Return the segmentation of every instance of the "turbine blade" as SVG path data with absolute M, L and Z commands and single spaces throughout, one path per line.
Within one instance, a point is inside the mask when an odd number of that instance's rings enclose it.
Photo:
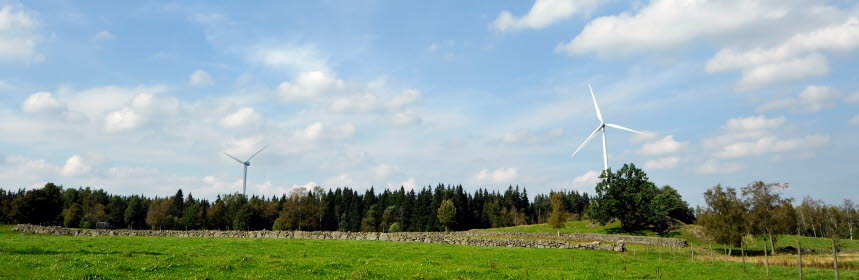
M 584 145 L 588 143 L 599 131 L 602 127 L 603 126 L 600 126 L 591 134 L 590 135 L 577 149 L 571 156 L 572 157 L 574 157 L 576 153 L 582 149 Z
M 603 117 L 602 117 L 600 109 L 595 98 L 595 94 L 594 94 L 590 84 L 588 84 L 589 89 L 592 96 L 593 102 L 596 110 L 597 116 L 600 122 L 603 123 L 604 123 Z
M 263 150 L 269 146 L 270 145 L 267 145 L 255 153 L 249 158 L 248 157 L 248 161 L 247 159 L 246 162 L 250 162 L 249 161 Z
M 615 124 L 606 124 L 606 126 L 610 126 L 611 127 L 628 131 L 633 132 L 638 134 L 642 134 L 641 132 L 628 128 Z
M 245 163 L 236 158 L 226 153 L 223 153 L 233 159 L 242 164 L 243 164 Z

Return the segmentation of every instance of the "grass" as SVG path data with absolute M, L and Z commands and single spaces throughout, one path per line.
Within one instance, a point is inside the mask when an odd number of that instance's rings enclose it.
M 623 253 L 603 251 L 465 246 L 460 245 L 336 240 L 211 238 L 145 237 L 97 237 L 40 235 L 11 232 L 11 226 L 0 226 L 0 279 L 188 279 L 299 279 L 314 278 L 337 279 L 542 279 L 758 279 L 764 276 L 764 266 L 750 264 L 744 273 L 739 263 L 722 264 L 693 259 L 687 253 L 653 252 L 641 247 L 631 247 L 636 251 Z M 833 274 L 829 269 L 809 268 L 804 271 L 805 279 L 831 279 Z M 771 278 L 796 278 L 796 269 L 789 267 L 771 267 Z M 842 279 L 859 278 L 859 270 L 842 271 Z

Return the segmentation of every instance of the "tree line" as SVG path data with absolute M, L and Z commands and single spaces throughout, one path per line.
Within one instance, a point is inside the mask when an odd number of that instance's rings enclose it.
M 560 195 L 566 212 L 572 213 L 573 218 L 582 219 L 587 218 L 591 200 L 588 194 L 575 191 L 563 191 L 537 195 L 531 203 L 526 189 L 510 186 L 502 192 L 479 189 L 469 194 L 461 185 L 453 186 L 440 184 L 434 187 L 428 186 L 419 190 L 385 189 L 378 193 L 372 187 L 362 193 L 351 188 L 324 189 L 320 187 L 309 189 L 300 187 L 278 197 L 245 196 L 237 193 L 220 195 L 213 201 L 195 198 L 192 194 L 185 195 L 181 189 L 170 197 L 147 197 L 143 195 L 112 195 L 101 189 L 81 188 L 67 188 L 49 183 L 42 188 L 16 191 L 0 189 L 0 223 L 25 223 L 83 228 L 95 228 L 97 222 L 108 222 L 111 228 L 189 230 L 196 229 L 245 230 L 289 230 L 390 231 L 431 231 L 502 227 L 546 222 L 552 209 L 551 194 Z
M 851 200 L 845 199 L 842 205 L 828 205 L 822 201 L 806 196 L 799 205 L 794 205 L 794 199 L 781 196 L 781 192 L 789 187 L 788 184 L 755 181 L 739 189 L 718 185 L 707 190 L 704 194 L 706 205 L 697 209 L 698 220 L 710 240 L 721 244 L 740 247 L 757 239 L 764 240 L 769 251 L 775 253 L 774 244 L 780 234 L 794 234 L 802 236 L 825 237 L 836 239 L 843 238 L 853 239 L 856 230 L 854 226 L 859 220 L 856 207 Z

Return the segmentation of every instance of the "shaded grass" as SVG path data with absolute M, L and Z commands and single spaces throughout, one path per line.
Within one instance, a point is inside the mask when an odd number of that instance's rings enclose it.
M 746 273 L 738 263 L 712 265 L 680 253 L 648 251 L 646 247 L 630 246 L 635 251 L 623 253 L 603 251 L 465 246 L 461 245 L 338 240 L 148 237 L 98 237 L 21 234 L 9 231 L 10 226 L 0 226 L 0 279 L 119 279 L 136 278 L 159 279 L 305 279 L 312 278 L 335 279 L 448 279 L 452 278 L 463 279 L 757 279 L 764 275 L 763 265 L 750 265 Z M 810 268 L 805 271 L 805 279 L 831 279 L 831 270 Z M 787 267 L 771 267 L 772 278 L 795 278 L 796 269 Z M 859 277 L 856 271 L 843 271 L 842 278 Z

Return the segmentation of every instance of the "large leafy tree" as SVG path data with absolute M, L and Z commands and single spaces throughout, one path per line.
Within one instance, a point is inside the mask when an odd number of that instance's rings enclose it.
M 780 190 L 785 189 L 788 185 L 776 183 L 767 183 L 760 181 L 756 181 L 743 188 L 742 191 L 748 210 L 747 219 L 749 232 L 758 236 L 766 236 L 770 242 L 770 246 L 774 254 L 774 249 L 775 237 L 779 234 L 791 233 L 796 225 L 796 216 L 791 199 L 783 199 L 780 195 Z
M 621 230 L 627 232 L 645 229 L 657 224 L 664 218 L 656 210 L 653 202 L 659 191 L 655 184 L 650 181 L 645 172 L 640 169 L 636 168 L 634 164 L 625 164 L 622 168 L 613 174 L 610 169 L 604 171 L 600 176 L 602 180 L 596 187 L 596 195 L 591 201 L 591 219 L 604 225 L 616 218 L 621 224 Z
M 706 207 L 699 216 L 698 220 L 712 240 L 722 244 L 739 246 L 743 236 L 747 233 L 747 224 L 745 219 L 747 211 L 745 203 L 739 198 L 735 189 L 729 187 L 723 188 L 720 184 L 708 190 L 704 193 Z

